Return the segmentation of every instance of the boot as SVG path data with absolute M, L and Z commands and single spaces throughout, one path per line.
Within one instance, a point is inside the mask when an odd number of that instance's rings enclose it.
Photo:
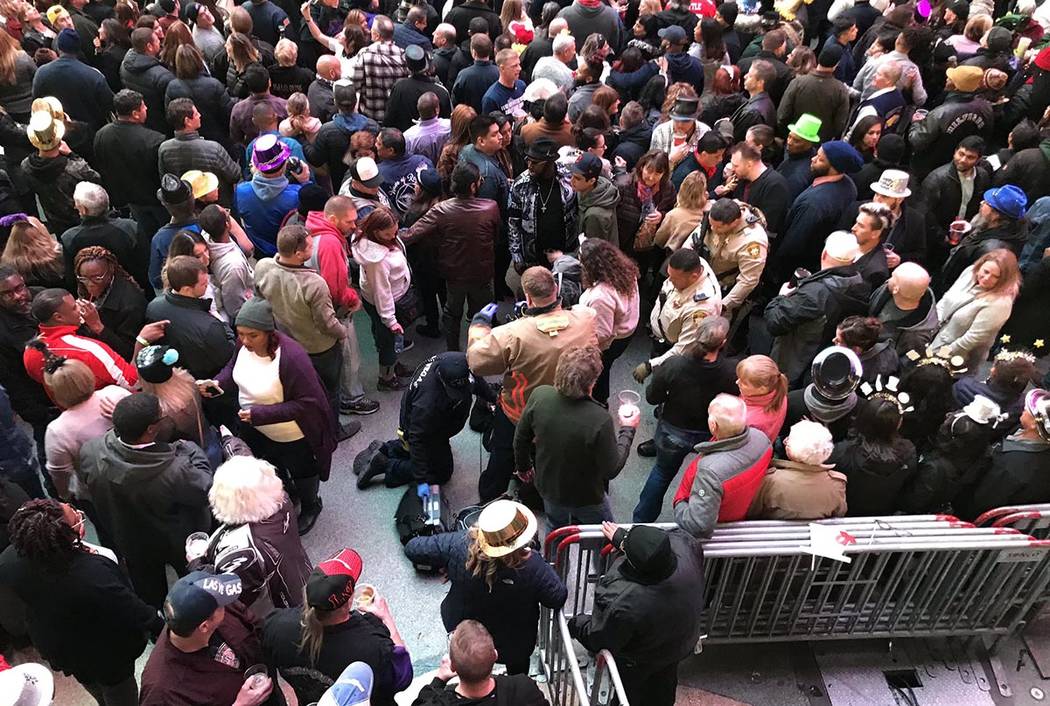
M 386 473 L 387 467 L 389 460 L 384 454 L 377 452 L 371 459 L 367 469 L 358 477 L 357 484 L 358 489 L 362 490 L 368 487 L 373 479 L 378 476 Z
M 636 449 L 639 456 L 646 457 L 656 457 L 656 452 L 655 441 L 651 439 L 639 444 Z
M 353 462 L 353 471 L 354 475 L 359 476 L 368 468 L 372 459 L 380 450 L 383 445 L 383 441 L 375 440 L 371 442 L 367 448 L 358 453 Z
M 298 519 L 298 532 L 300 536 L 307 534 L 314 526 L 323 507 L 322 501 L 318 494 L 319 486 L 319 476 L 313 476 L 306 478 L 299 478 L 294 480 L 295 485 L 299 492 L 301 503 Z

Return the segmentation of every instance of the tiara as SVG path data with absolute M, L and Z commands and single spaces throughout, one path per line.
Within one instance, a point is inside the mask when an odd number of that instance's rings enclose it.
M 914 407 L 910 406 L 910 394 L 898 390 L 899 380 L 896 376 L 888 376 L 883 384 L 882 375 L 877 375 L 874 385 L 868 382 L 861 383 L 860 391 L 863 396 L 870 400 L 882 399 L 894 404 L 901 415 L 914 411 Z
M 999 361 L 1006 362 L 1018 359 L 1024 359 L 1033 364 L 1037 361 L 1034 354 L 1024 349 L 1010 350 L 1004 347 L 995 356 L 994 360 Z M 1031 346 L 1037 350 L 1042 349 L 1045 345 L 1044 339 L 1035 339 Z M 1011 343 L 1011 335 L 1005 334 L 999 338 L 1000 343 L 1004 345 Z
M 944 368 L 954 377 L 961 375 L 967 371 L 964 358 L 959 355 L 951 355 L 949 347 L 943 346 L 935 350 L 928 346 L 923 354 L 916 350 L 910 350 L 904 356 L 918 367 L 933 365 Z

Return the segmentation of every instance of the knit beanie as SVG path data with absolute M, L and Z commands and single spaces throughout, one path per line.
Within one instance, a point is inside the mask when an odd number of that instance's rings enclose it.
M 259 297 L 253 297 L 244 303 L 238 312 L 236 319 L 236 325 L 261 331 L 275 331 L 275 324 L 271 306 L 267 301 Z

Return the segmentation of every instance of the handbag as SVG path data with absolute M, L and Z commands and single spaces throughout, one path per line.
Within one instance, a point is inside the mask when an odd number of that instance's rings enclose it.
M 395 316 L 398 323 L 404 328 L 406 328 L 422 316 L 422 300 L 417 288 L 411 284 L 408 289 L 400 298 L 395 301 Z

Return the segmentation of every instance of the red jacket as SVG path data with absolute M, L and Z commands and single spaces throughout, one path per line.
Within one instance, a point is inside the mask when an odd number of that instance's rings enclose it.
M 314 259 L 317 270 L 328 285 L 336 311 L 344 309 L 351 310 L 357 308 L 360 300 L 359 295 L 349 283 L 348 262 L 349 252 L 346 237 L 326 219 L 323 212 L 313 211 L 308 213 L 305 225 L 306 229 L 314 236 Z
M 103 342 L 76 334 L 78 326 L 67 325 L 59 326 L 50 326 L 40 325 L 40 338 L 52 354 L 80 361 L 86 364 L 94 374 L 96 390 L 111 385 L 117 385 L 129 390 L 135 388 L 138 382 L 137 370 Z M 26 371 L 30 378 L 43 384 L 43 355 L 37 350 L 27 347 L 23 354 L 23 361 Z

